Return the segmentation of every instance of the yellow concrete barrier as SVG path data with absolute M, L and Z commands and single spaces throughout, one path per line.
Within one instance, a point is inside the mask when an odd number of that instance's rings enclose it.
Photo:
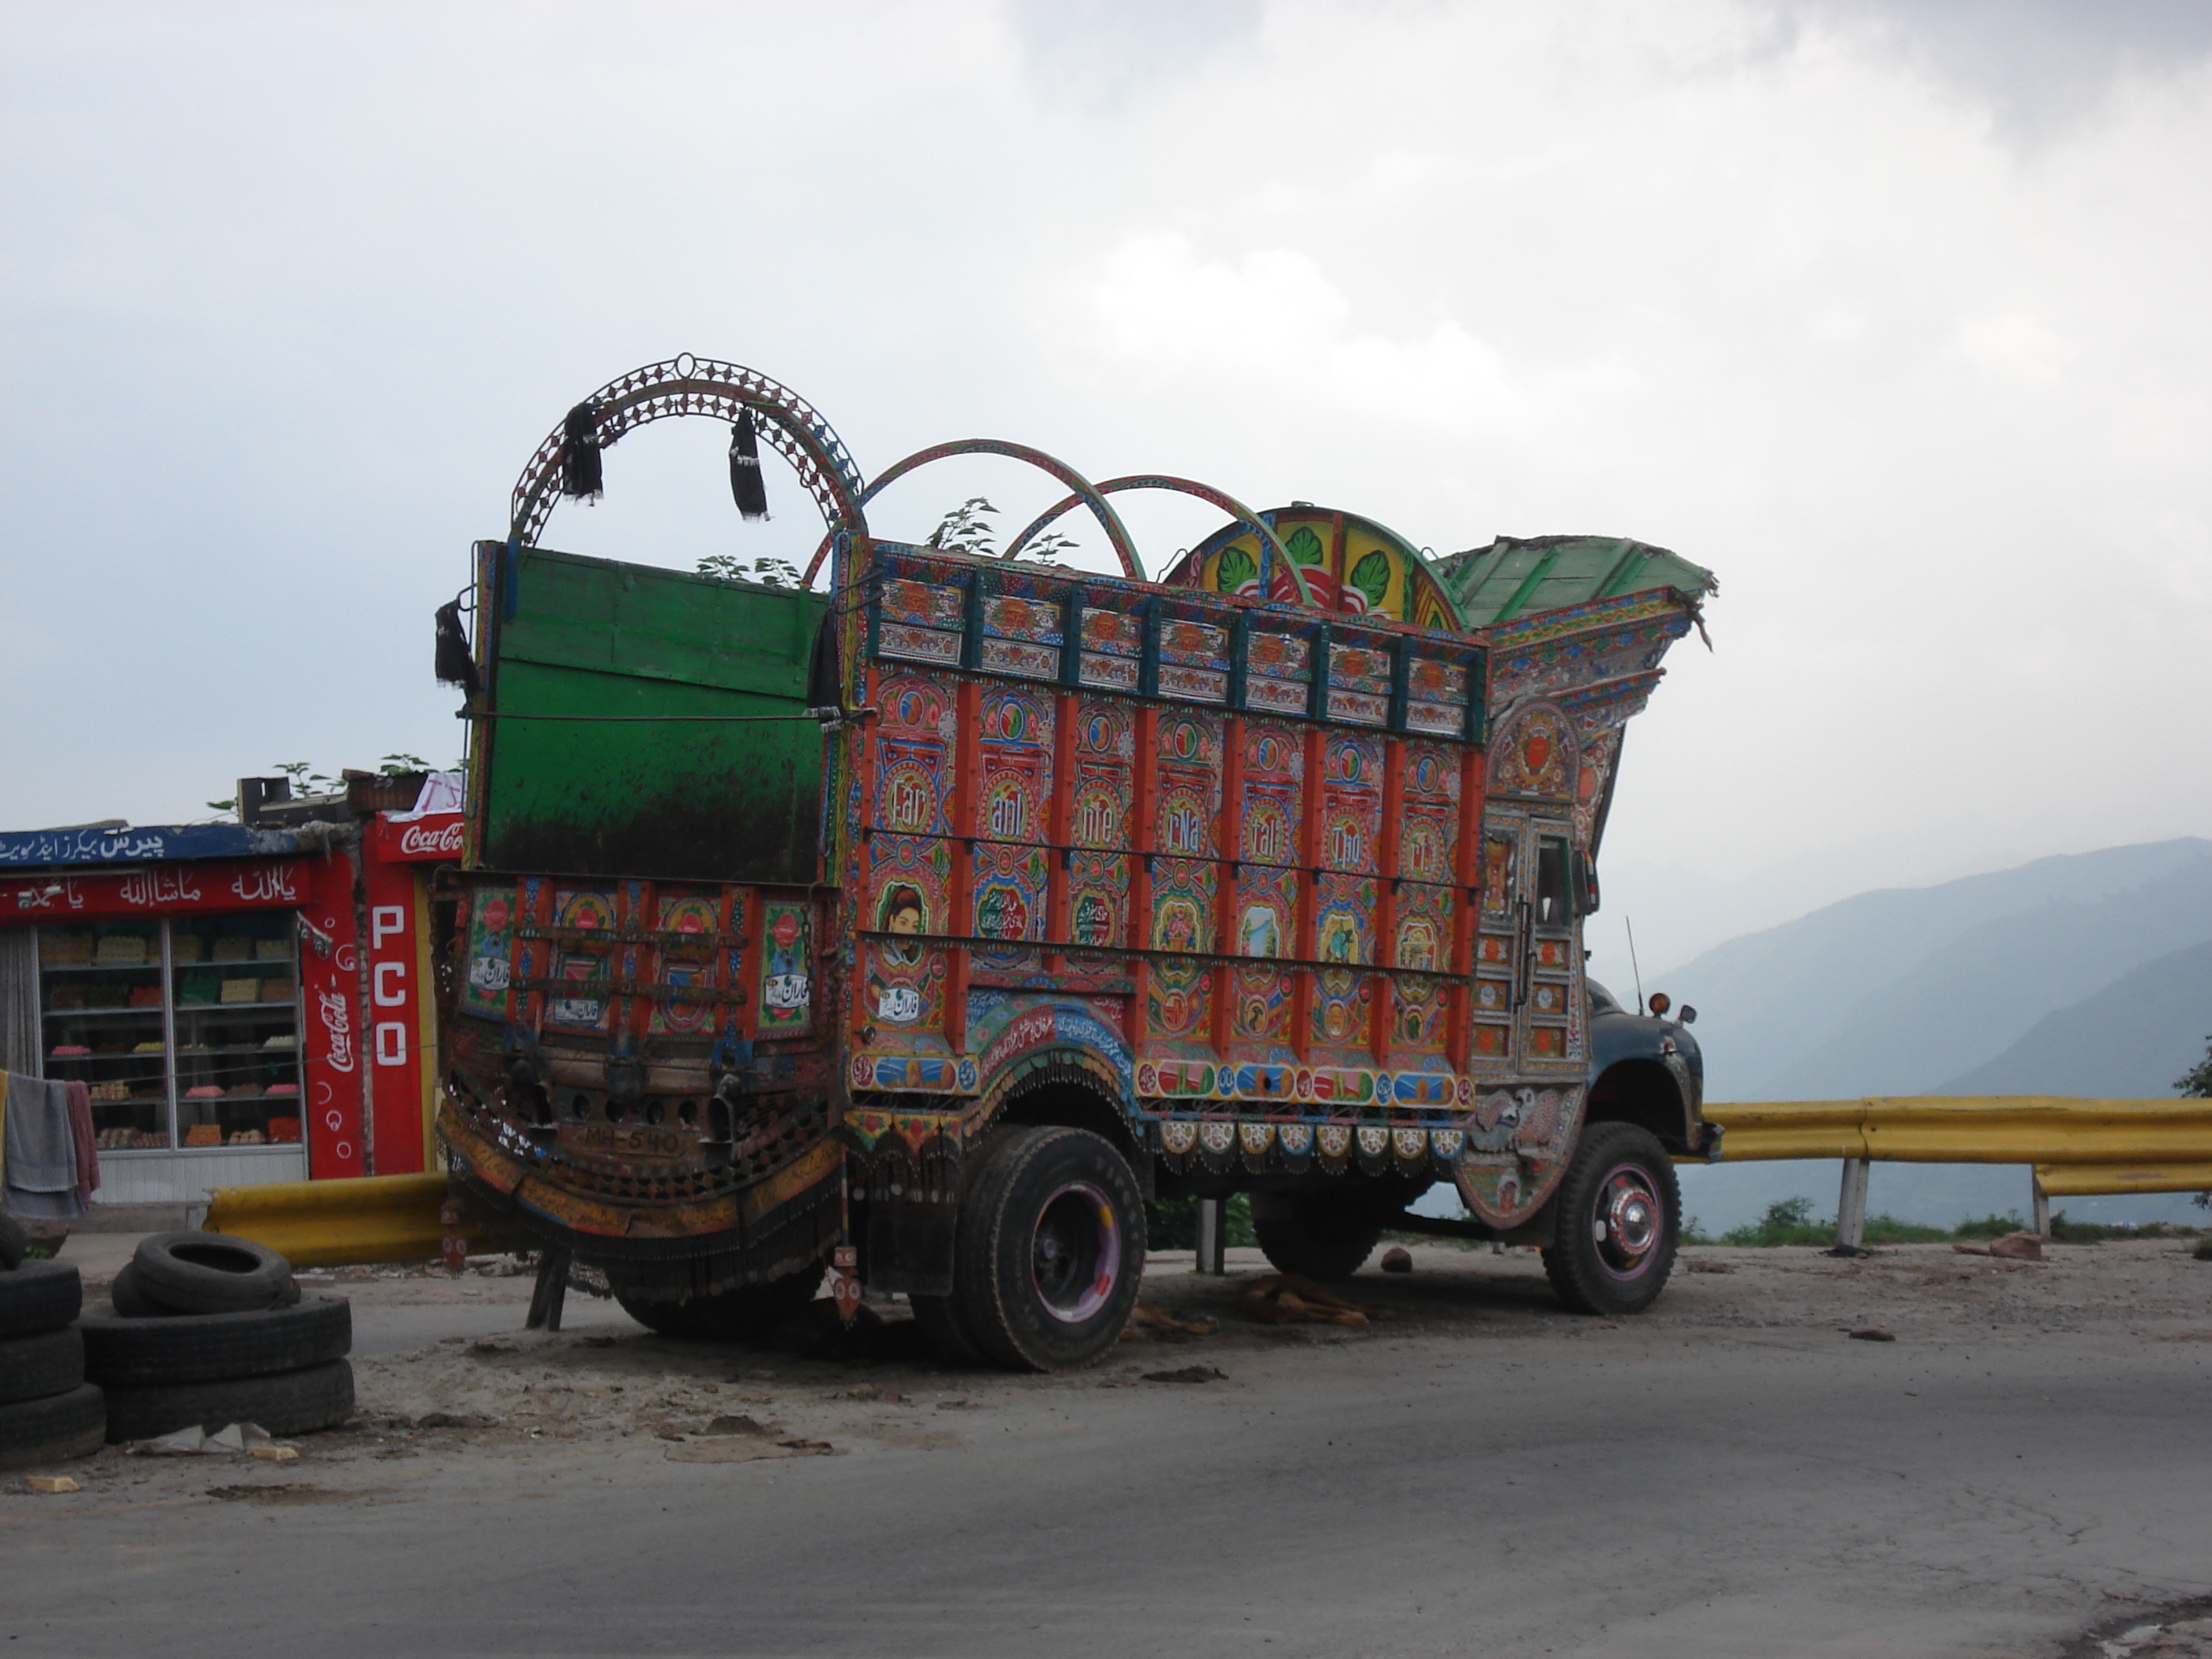
M 328 1266 L 418 1261 L 439 1256 L 444 1233 L 441 1213 L 447 1195 L 447 1176 L 440 1173 L 262 1184 L 215 1189 L 203 1231 L 254 1240 L 283 1254 L 295 1267 Z M 469 1234 L 471 1251 L 482 1252 L 498 1248 L 492 1239 L 472 1231 Z
M 2035 1177 L 2045 1195 L 2057 1197 L 2204 1191 L 2212 1189 L 2212 1163 L 2152 1166 L 2081 1164 L 2063 1166 L 2037 1165 Z
M 2052 1097 L 1869 1097 L 1856 1101 L 1708 1103 L 1706 1118 L 1726 1127 L 1722 1156 L 1729 1162 L 1810 1158 L 1863 1158 L 1886 1161 L 2164 1167 L 2212 1164 L 2212 1099 L 2116 1100 Z

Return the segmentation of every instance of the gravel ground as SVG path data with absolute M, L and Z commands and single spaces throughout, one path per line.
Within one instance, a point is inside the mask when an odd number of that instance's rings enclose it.
M 2194 1261 L 2185 1242 L 2051 1246 L 2040 1263 L 1958 1255 L 1947 1246 L 1896 1247 L 1846 1261 L 1808 1250 L 1692 1249 L 1657 1307 L 1634 1321 L 1574 1318 L 1557 1309 L 1534 1252 L 1414 1244 L 1410 1273 L 1364 1273 L 1335 1289 L 1373 1315 L 1365 1324 L 1258 1323 L 1245 1295 L 1267 1269 L 1255 1252 L 1233 1251 L 1226 1279 L 1194 1274 L 1188 1255 L 1155 1257 L 1147 1275 L 1141 1334 L 1092 1370 L 1045 1378 L 954 1370 L 927 1358 L 902 1304 L 872 1305 L 849 1337 L 827 1310 L 767 1348 L 684 1344 L 647 1333 L 610 1304 L 571 1292 L 562 1333 L 520 1330 L 532 1280 L 492 1261 L 459 1278 L 423 1269 L 350 1269 L 307 1276 L 352 1297 L 358 1327 L 356 1420 L 343 1429 L 299 1438 L 298 1462 L 136 1456 L 114 1449 L 69 1468 L 84 1490 L 53 1497 L 0 1478 L 0 1551 L 77 1540 L 119 1549 L 162 1511 L 245 1516 L 275 1506 L 369 1512 L 470 1495 L 510 1515 L 580 1489 L 651 1486 L 654 1464 L 758 1463 L 764 1492 L 779 1472 L 838 1458 L 926 1492 L 969 1460 L 995 1471 L 1013 1446 L 1057 1444 L 1055 1431 L 1230 1412 L 1237 1424 L 1260 1425 L 1314 1399 L 1403 1398 L 1412 1412 L 1450 1374 L 1540 1401 L 1555 1389 L 1662 1389 L 1671 1411 L 1789 1414 L 1771 1366 L 1816 1380 L 1852 1367 L 1902 1415 L 1925 1393 L 1954 1410 L 1961 1390 L 1989 1389 L 1992 1440 L 1972 1453 L 1998 1475 L 2025 1458 L 1997 1418 L 2017 1410 L 2069 1420 L 2070 1389 L 2139 1377 L 2159 1400 L 2205 1401 L 2212 1344 L 2212 1263 Z M 1950 1607 L 1944 1573 L 1984 1594 L 2024 1563 L 1984 1565 L 1963 1534 L 1952 1565 L 1913 1556 L 1911 1613 L 1877 1646 L 1802 1648 L 1803 1651 L 2212 1656 L 2206 1609 L 2178 1602 L 2212 1589 L 2212 1553 L 2195 1577 L 2134 1557 L 2124 1571 L 2069 1564 L 2059 1501 L 2008 1495 L 2026 1548 L 2053 1554 L 2020 1581 L 2023 1620 L 1985 1646 L 1956 1639 L 1972 1606 Z M 1659 1637 L 1612 1648 L 1613 1617 L 1561 1632 L 1560 1652 L 1682 1652 Z M 1902 1595 L 1900 1571 L 1871 1546 L 1845 1566 Z M 1735 1526 L 1717 1494 L 1711 1548 L 1723 1551 Z M 112 1651 L 144 1636 L 118 1611 Z M 1549 1650 L 1503 1632 L 1491 1652 Z M 1439 1651 L 1407 1638 L 1361 1651 Z M 1334 1651 L 1286 1638 L 1273 1652 Z M 94 1295 L 105 1279 L 87 1260 Z

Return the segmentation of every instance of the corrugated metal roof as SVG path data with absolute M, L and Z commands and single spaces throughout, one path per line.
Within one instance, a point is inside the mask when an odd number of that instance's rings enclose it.
M 1582 603 L 1659 587 L 1676 587 L 1695 594 L 1717 591 L 1714 574 L 1665 549 L 1625 538 L 1589 536 L 1548 536 L 1527 538 L 1500 537 L 1486 547 L 1468 550 L 1436 561 L 1430 569 L 1457 602 L 1470 625 L 1478 626 Z

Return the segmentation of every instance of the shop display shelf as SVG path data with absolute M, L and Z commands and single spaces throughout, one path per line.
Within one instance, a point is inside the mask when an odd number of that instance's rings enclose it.
M 124 973 L 159 970 L 163 965 L 158 956 L 144 963 L 96 964 L 93 963 L 41 964 L 38 971 L 42 975 L 71 974 Z M 188 967 L 200 964 L 181 964 Z
M 92 1017 L 98 1018 L 121 1015 L 135 1016 L 159 1022 L 163 1012 L 160 1007 L 133 1007 L 126 1006 L 117 1006 L 90 1008 L 63 1009 L 51 1009 L 45 1011 L 44 1018 L 53 1020 Z

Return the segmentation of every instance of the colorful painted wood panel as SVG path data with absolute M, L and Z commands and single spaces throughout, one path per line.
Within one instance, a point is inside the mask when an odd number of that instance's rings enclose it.
M 1407 541 L 1370 520 L 1328 509 L 1294 507 L 1261 514 L 1278 535 L 1306 593 L 1303 601 L 1281 575 L 1273 580 L 1273 599 L 1343 614 L 1385 617 L 1427 629 L 1455 631 L 1462 627 L 1456 606 L 1433 576 L 1423 555 Z M 1259 586 L 1261 549 L 1257 533 L 1233 521 L 1210 537 L 1166 575 L 1166 581 L 1219 593 L 1256 597 Z

